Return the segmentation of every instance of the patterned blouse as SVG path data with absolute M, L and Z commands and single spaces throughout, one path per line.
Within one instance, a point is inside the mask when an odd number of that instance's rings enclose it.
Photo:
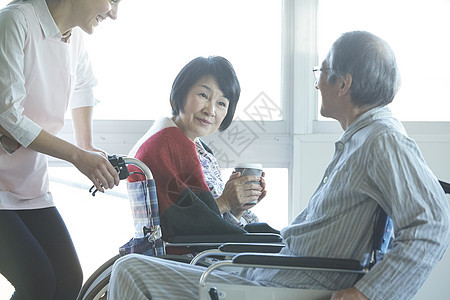
M 221 171 L 217 160 L 214 155 L 205 148 L 198 137 L 195 141 L 198 156 L 202 168 L 206 183 L 210 190 L 214 198 L 217 199 L 223 192 L 225 184 L 224 183 L 221 176 Z M 235 216 L 229 212 L 223 214 L 223 218 L 239 226 L 244 226 L 249 223 L 254 223 L 259 222 L 258 217 L 254 213 L 247 209 L 239 221 Z

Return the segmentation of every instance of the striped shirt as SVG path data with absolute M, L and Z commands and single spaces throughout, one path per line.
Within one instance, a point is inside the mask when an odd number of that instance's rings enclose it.
M 416 143 L 408 137 L 401 123 L 392 117 L 391 112 L 387 107 L 378 107 L 367 112 L 354 121 L 335 144 L 335 153 L 325 172 L 321 182 L 306 208 L 282 233 L 286 246 L 281 253 L 289 255 L 346 258 L 356 259 L 366 263 L 369 259 L 376 208 L 379 204 L 393 220 L 395 236 L 392 250 L 359 281 L 355 286 L 370 299 L 411 299 L 423 283 L 436 263 L 440 260 L 449 242 L 449 220 L 450 212 L 447 199 L 437 180 L 425 162 Z M 259 270 L 249 278 L 272 285 L 302 286 L 298 276 L 294 276 L 289 271 Z M 306 274 L 312 277 L 318 282 L 317 288 L 340 289 L 353 286 L 355 280 L 352 276 L 340 274 L 315 274 Z

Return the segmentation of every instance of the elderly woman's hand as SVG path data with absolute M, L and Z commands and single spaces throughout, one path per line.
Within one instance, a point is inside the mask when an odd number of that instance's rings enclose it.
M 244 211 L 252 207 L 266 196 L 264 174 L 260 177 L 253 175 L 243 176 L 238 172 L 232 174 L 226 184 L 222 195 L 216 200 L 221 213 L 231 211 L 235 217 L 240 218 Z M 260 182 L 260 184 L 256 183 L 248 183 L 253 181 L 256 182 Z M 256 203 L 248 204 L 255 201 Z

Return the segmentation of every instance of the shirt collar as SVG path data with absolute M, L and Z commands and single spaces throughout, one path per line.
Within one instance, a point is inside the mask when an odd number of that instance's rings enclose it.
M 390 109 L 386 106 L 376 107 L 369 110 L 354 120 L 340 138 L 340 142 L 344 143 L 347 141 L 357 132 L 375 121 L 375 120 L 385 118 L 392 117 L 392 113 Z
M 53 37 L 59 39 L 63 36 L 62 35 L 51 14 L 49 10 L 45 0 L 33 0 L 33 6 L 45 37 L 46 38 Z

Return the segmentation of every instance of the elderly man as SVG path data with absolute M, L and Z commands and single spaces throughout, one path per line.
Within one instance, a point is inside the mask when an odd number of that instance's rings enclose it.
M 381 207 L 393 219 L 395 235 L 391 250 L 365 275 L 360 279 L 351 274 L 302 272 L 293 274 L 291 270 L 253 269 L 237 276 L 221 273 L 213 276 L 213 280 L 240 284 L 280 286 L 334 290 L 332 299 L 411 299 L 416 293 L 447 248 L 450 239 L 449 204 L 437 180 L 428 167 L 414 141 L 408 137 L 401 123 L 393 118 L 387 105 L 393 100 L 398 88 L 399 78 L 395 56 L 386 42 L 369 32 L 347 32 L 335 41 L 320 68 L 315 69 L 317 77 L 316 87 L 322 94 L 321 115 L 338 120 L 345 131 L 335 146 L 335 155 L 326 170 L 322 181 L 305 210 L 298 215 L 292 223 L 282 231 L 285 246 L 280 253 L 287 255 L 349 258 L 367 262 L 372 244 L 372 233 L 377 207 Z M 111 279 L 110 299 L 196 299 L 198 292 L 198 280 L 203 269 L 149 257 L 132 255 L 121 259 L 115 265 Z

